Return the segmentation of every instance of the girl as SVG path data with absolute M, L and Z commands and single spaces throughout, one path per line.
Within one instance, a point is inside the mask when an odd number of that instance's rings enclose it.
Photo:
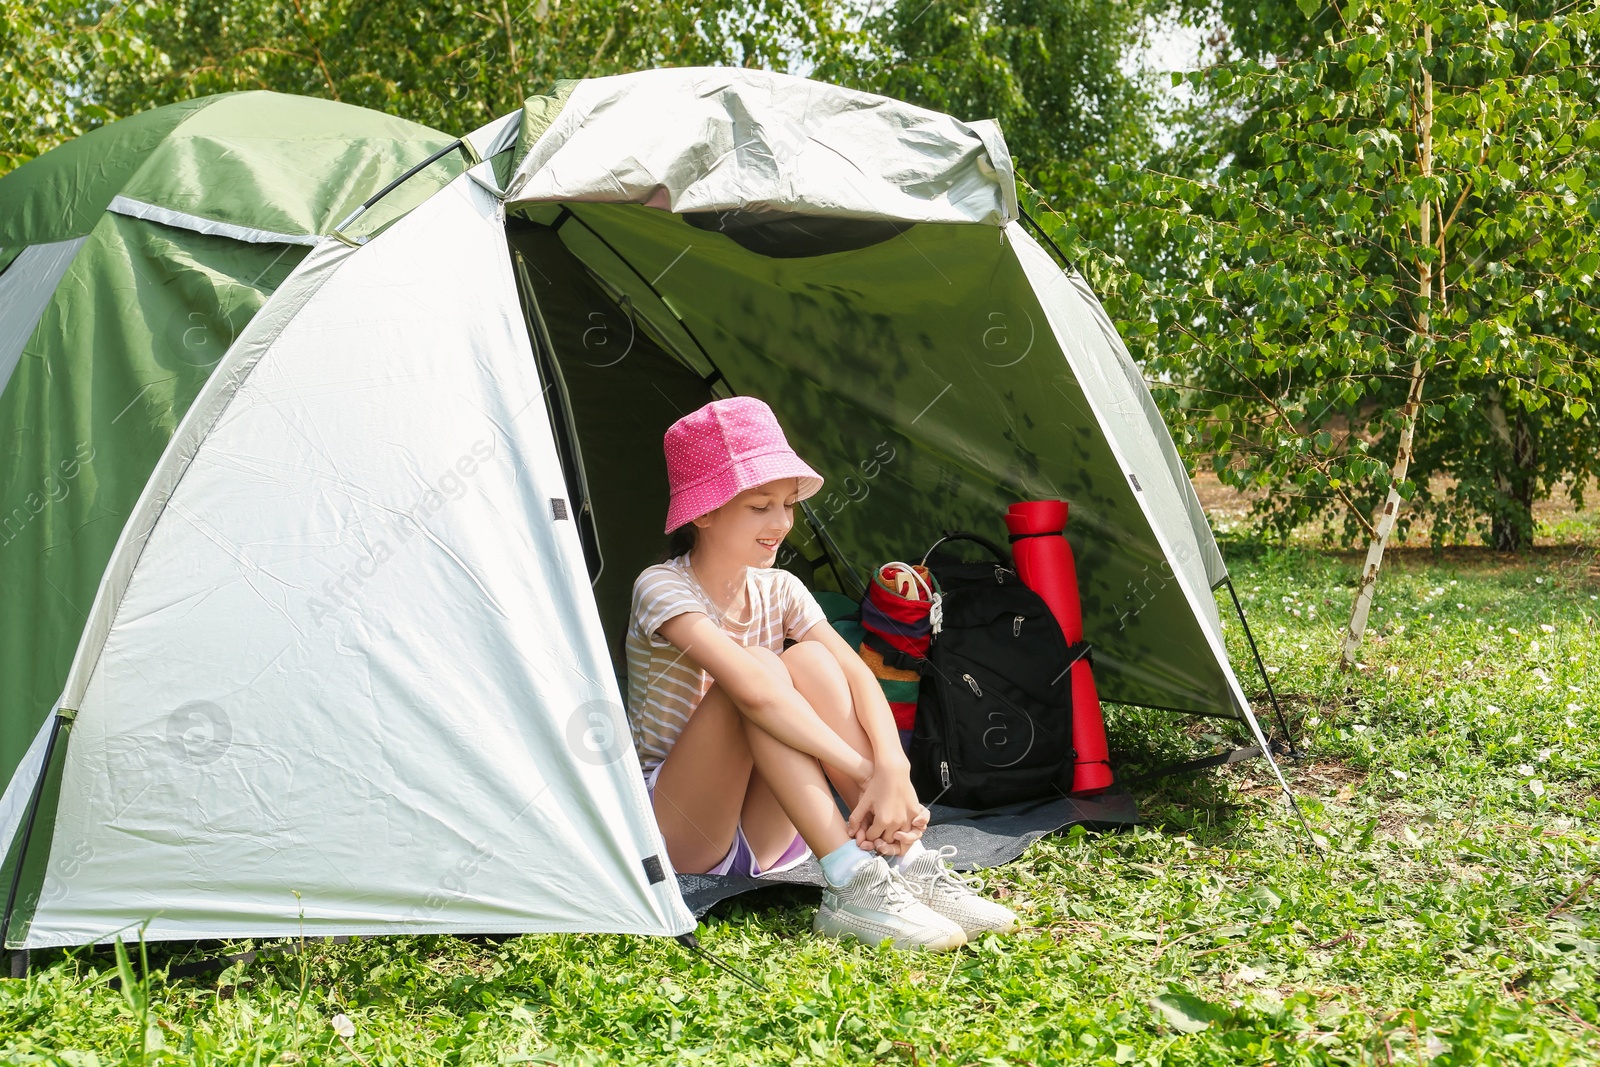
M 664 438 L 670 490 L 668 559 L 645 569 L 635 581 L 627 639 L 629 720 L 669 858 L 678 872 L 752 876 L 789 869 L 816 854 L 827 883 L 813 929 L 822 934 L 905 947 L 954 948 L 984 930 L 1007 932 L 1019 925 L 1013 913 L 974 894 L 937 853 L 919 843 L 929 813 L 917 800 L 890 710 L 870 669 L 833 629 L 813 596 L 793 574 L 774 567 L 778 547 L 793 524 L 794 505 L 820 490 L 823 479 L 791 450 L 769 406 L 750 396 L 711 402 L 671 425 Z M 851 809 L 848 821 L 839 813 L 829 782 Z

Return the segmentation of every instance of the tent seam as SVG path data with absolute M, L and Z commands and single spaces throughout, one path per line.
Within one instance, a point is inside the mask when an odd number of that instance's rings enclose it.
M 211 236 L 217 236 L 249 243 L 314 246 L 320 238 L 315 234 L 298 235 L 241 225 L 164 207 L 118 193 L 112 199 L 105 210 L 110 213 Z
M 287 292 L 294 273 L 253 318 L 251 326 L 283 314 L 282 320 L 273 322 L 253 358 L 247 362 L 242 355 L 229 366 L 229 356 L 257 342 L 249 326 L 217 366 L 178 427 L 150 475 L 109 558 L 85 628 L 83 641 L 95 640 L 98 645 L 89 659 L 87 646 L 81 643 L 69 669 L 67 680 L 55 710 L 80 703 L 119 616 L 121 606 L 144 549 L 195 456 L 271 343 L 294 319 L 294 310 L 304 306 L 349 258 L 354 249 L 330 246 L 327 262 L 312 265 L 309 255 L 294 272 L 309 275 L 320 266 L 315 279 L 307 281 L 307 288 Z M 182 464 L 166 489 L 157 488 L 158 480 L 172 464 Z M 117 591 L 109 591 L 118 563 L 126 564 L 126 575 Z M 155 509 L 140 531 L 133 529 L 148 499 Z M 92 631 L 96 614 L 104 615 L 104 630 L 96 637 Z M 199 425 L 210 404 L 217 405 L 202 429 Z M 145 493 L 165 495 L 158 505 Z M 189 453 L 180 460 L 175 457 L 187 447 Z M 187 429 L 191 419 L 196 420 L 194 430 Z

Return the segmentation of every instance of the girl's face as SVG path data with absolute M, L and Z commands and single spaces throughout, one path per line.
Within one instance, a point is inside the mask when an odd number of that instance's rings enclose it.
M 697 548 L 720 558 L 732 558 L 749 566 L 764 568 L 773 566 L 779 546 L 794 523 L 794 511 L 798 495 L 799 480 L 793 477 L 774 481 L 745 490 L 721 507 L 693 521 L 698 528 Z

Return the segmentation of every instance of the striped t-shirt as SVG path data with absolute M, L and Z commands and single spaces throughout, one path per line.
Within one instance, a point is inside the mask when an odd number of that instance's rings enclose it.
M 699 611 L 720 624 L 735 641 L 747 647 L 760 646 L 781 654 L 785 637 L 798 640 L 811 626 L 826 619 L 824 610 L 796 575 L 779 568 L 747 568 L 748 628 L 740 629 L 737 619 L 724 618 L 695 579 L 686 554 L 644 569 L 635 581 L 625 645 L 628 670 L 628 718 L 643 770 L 647 774 L 662 762 L 714 679 L 657 632 L 661 625 L 679 614 Z

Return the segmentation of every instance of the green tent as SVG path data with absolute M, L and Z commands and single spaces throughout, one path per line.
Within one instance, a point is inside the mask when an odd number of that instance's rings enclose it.
M 322 235 L 374 193 L 453 140 L 425 127 L 350 105 L 251 91 L 160 107 L 90 133 L 8 174 L 0 190 L 0 406 L 0 588 L 0 769 L 8 778 L 58 696 L 115 542 L 174 429 L 228 346 Z M 462 170 L 466 160 L 455 154 L 407 185 L 405 195 L 420 195 Z
M 661 552 L 666 425 L 711 398 L 741 393 L 768 400 L 802 455 L 827 478 L 781 558 L 815 589 L 855 595 L 874 564 L 920 551 L 950 526 L 1005 537 L 1000 516 L 1014 499 L 1065 498 L 1099 688 L 1106 701 L 1242 720 L 1268 746 L 1227 659 L 1214 592 L 1228 574 L 1144 379 L 1082 277 L 1053 259 L 1025 230 L 1000 130 L 830 85 L 751 70 L 671 69 L 572 83 L 461 139 L 343 105 L 253 92 L 158 108 L 81 138 L 0 180 L 0 413 L 9 443 L 0 475 L 0 762 L 12 782 L 0 802 L 8 947 L 101 942 L 142 923 L 151 939 L 396 932 L 583 930 L 680 934 L 694 923 L 669 872 L 625 726 L 621 645 L 634 577 Z

